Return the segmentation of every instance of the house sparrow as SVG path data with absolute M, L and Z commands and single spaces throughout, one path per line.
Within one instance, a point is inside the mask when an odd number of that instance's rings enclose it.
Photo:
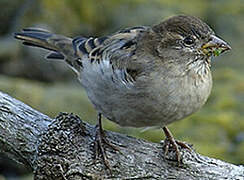
M 204 105 L 210 94 L 212 86 L 212 78 L 210 69 L 212 56 L 216 56 L 232 48 L 227 43 L 216 36 L 213 30 L 205 23 L 196 17 L 183 15 L 178 15 L 165 20 L 158 24 L 151 27 L 145 26 L 133 27 L 119 31 L 111 35 L 97 38 L 93 37 L 78 37 L 73 39 L 61 35 L 53 34 L 45 30 L 32 28 L 25 29 L 21 32 L 15 34 L 15 38 L 22 40 L 25 45 L 40 47 L 52 51 L 45 57 L 48 59 L 60 59 L 67 63 L 74 71 L 77 75 L 80 82 L 86 90 L 88 96 L 98 113 L 98 124 L 96 127 L 96 153 L 98 149 L 107 167 L 108 163 L 105 152 L 104 145 L 108 145 L 114 149 L 118 149 L 105 138 L 101 123 L 101 115 L 103 115 L 108 119 L 122 126 L 141 127 L 157 126 L 162 127 L 166 137 L 164 144 L 166 154 L 170 146 L 174 148 L 176 152 L 176 158 L 180 162 L 180 154 L 178 146 L 189 147 L 183 143 L 176 141 L 166 126 L 171 123 L 182 119 L 197 111 Z

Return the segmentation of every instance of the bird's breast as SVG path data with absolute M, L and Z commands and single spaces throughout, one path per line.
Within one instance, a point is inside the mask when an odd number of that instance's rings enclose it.
M 89 98 L 99 112 L 109 119 L 123 126 L 141 127 L 154 126 L 164 126 L 174 121 L 179 120 L 191 114 L 199 109 L 206 101 L 210 93 L 212 85 L 212 80 L 210 72 L 207 76 L 201 80 L 192 76 L 166 77 L 161 75 L 140 77 L 132 84 L 128 86 L 123 86 L 123 83 L 119 82 L 112 78 L 112 72 L 107 69 L 99 70 L 95 68 L 90 68 L 89 70 L 85 70 L 81 75 L 80 79 L 87 93 Z
M 158 99 L 158 103 L 160 104 L 162 113 L 165 117 L 164 123 L 167 124 L 184 118 L 200 109 L 204 105 L 208 98 L 210 94 L 212 87 L 212 78 L 210 72 L 203 77 L 195 74 L 196 73 L 190 74 L 185 75 L 187 76 L 182 76 L 163 79 L 162 81 L 158 83 L 154 89 L 155 92 L 152 94 L 157 94 Z M 159 87 L 157 86 L 161 86 L 161 91 Z

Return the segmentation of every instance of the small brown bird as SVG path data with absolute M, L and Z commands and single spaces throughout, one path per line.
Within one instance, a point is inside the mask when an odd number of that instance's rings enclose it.
M 216 36 L 213 30 L 205 23 L 196 17 L 181 15 L 169 18 L 154 26 L 150 27 L 142 26 L 125 29 L 111 35 L 97 38 L 93 37 L 88 38 L 82 37 L 78 37 L 73 39 L 61 35 L 53 34 L 47 31 L 33 28 L 25 29 L 21 32 L 15 34 L 15 38 L 22 40 L 25 45 L 40 47 L 51 51 L 46 58 L 49 59 L 60 59 L 67 63 L 76 73 L 79 80 L 85 89 L 89 98 L 98 112 L 98 122 L 96 136 L 96 150 L 100 151 L 106 166 L 108 167 L 104 146 L 105 144 L 110 146 L 115 149 L 118 149 L 106 140 L 101 123 L 101 114 L 110 120 L 115 122 L 122 126 L 141 127 L 157 126 L 162 127 L 166 137 L 164 144 L 166 153 L 169 147 L 175 147 L 177 160 L 180 161 L 180 153 L 177 145 L 188 147 L 182 143 L 175 140 L 166 126 L 171 123 L 182 119 L 197 111 L 204 105 L 210 94 L 212 86 L 212 78 L 210 69 L 212 56 L 216 56 L 226 51 L 231 49 L 228 44 Z

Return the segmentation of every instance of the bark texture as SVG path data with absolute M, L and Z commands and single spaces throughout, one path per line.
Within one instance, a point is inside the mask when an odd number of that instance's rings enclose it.
M 86 179 L 188 179 L 244 179 L 244 167 L 231 164 L 222 161 L 197 154 L 194 150 L 190 151 L 181 148 L 182 161 L 180 166 L 174 158 L 174 150 L 170 151 L 166 158 L 163 154 L 162 144 L 153 143 L 116 133 L 106 131 L 106 135 L 109 141 L 119 148 L 121 152 L 115 152 L 109 148 L 106 148 L 106 153 L 111 167 L 111 171 L 105 167 L 101 158 L 94 159 L 94 147 L 95 127 L 84 122 L 76 115 L 65 113 L 60 113 L 54 120 L 6 94 L 0 92 L 0 152 L 5 154 L 31 168 L 33 171 L 35 179 L 73 180 Z

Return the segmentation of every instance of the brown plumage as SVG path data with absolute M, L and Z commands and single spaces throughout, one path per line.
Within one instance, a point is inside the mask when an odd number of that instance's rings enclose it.
M 228 44 L 216 36 L 211 28 L 205 23 L 196 17 L 181 15 L 169 18 L 159 24 L 152 27 L 141 26 L 129 28 L 118 32 L 111 35 L 99 38 L 92 38 L 78 37 L 73 39 L 51 33 L 44 30 L 32 29 L 25 29 L 21 32 L 15 34 L 15 37 L 23 41 L 25 45 L 41 47 L 52 51 L 46 58 L 63 59 L 77 74 L 79 80 L 84 87 L 91 101 L 99 114 L 102 114 L 109 119 L 123 126 L 141 127 L 154 126 L 162 127 L 166 135 L 165 147 L 167 153 L 167 148 L 171 143 L 177 152 L 177 160 L 180 161 L 180 156 L 177 144 L 183 146 L 183 144 L 175 141 L 165 126 L 170 123 L 180 120 L 195 112 L 203 106 L 211 92 L 212 84 L 212 78 L 210 69 L 211 57 L 230 49 Z M 109 144 L 103 136 L 100 117 L 96 140 L 97 146 L 101 150 L 106 165 L 108 166 L 102 143 Z

